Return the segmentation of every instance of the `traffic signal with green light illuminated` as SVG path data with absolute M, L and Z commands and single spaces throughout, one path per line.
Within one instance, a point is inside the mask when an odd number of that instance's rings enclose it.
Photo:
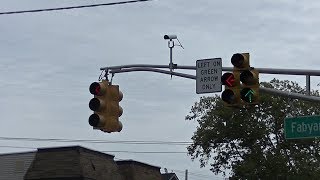
M 95 82 L 90 85 L 89 89 L 90 93 L 94 95 L 94 98 L 91 99 L 89 103 L 89 108 L 94 112 L 89 118 L 89 124 L 95 129 L 99 129 L 102 131 L 110 133 L 113 132 L 120 132 L 122 129 L 122 124 L 119 120 L 119 118 L 122 114 L 123 110 L 119 104 L 123 97 L 123 95 L 119 89 L 119 86 L 115 85 L 110 85 L 108 81 L 103 80 L 100 82 Z
M 249 62 L 250 57 L 249 53 L 237 53 L 232 56 L 231 61 L 234 67 L 232 73 L 228 72 L 223 75 L 221 80 L 223 85 L 225 85 L 225 89 L 222 93 L 222 99 L 227 106 L 234 106 L 253 105 L 259 103 L 259 73 L 257 70 L 250 66 L 250 60 Z
M 240 92 L 240 95 L 243 103 L 242 104 L 246 105 L 246 104 L 250 105 L 249 104 L 255 105 L 253 104 L 259 104 L 260 97 L 259 96 L 259 73 L 256 69 L 252 68 L 251 69 L 243 71 L 240 75 L 240 80 L 242 83 L 242 88 Z

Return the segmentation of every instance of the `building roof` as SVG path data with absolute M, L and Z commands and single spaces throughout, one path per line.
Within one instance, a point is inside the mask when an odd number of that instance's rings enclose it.
M 159 169 L 161 169 L 161 167 L 156 166 L 141 162 L 130 159 L 128 160 L 119 160 L 115 162 L 119 165 L 126 165 L 130 164 L 143 166 L 148 167 Z
M 109 154 L 108 154 L 94 150 L 84 147 L 80 146 L 64 146 L 62 147 L 52 147 L 38 148 L 38 152 L 48 152 L 63 151 L 67 151 L 72 150 L 81 151 L 79 150 L 86 152 L 93 153 L 98 155 L 102 155 L 114 158 L 116 156 Z
M 16 152 L 4 153 L 0 153 L 0 156 L 14 155 L 22 154 L 26 154 L 35 153 L 38 151 L 28 151 L 24 152 Z
M 81 150 L 87 152 L 103 155 L 105 155 L 114 158 L 115 156 L 111 154 L 107 154 L 99 151 L 94 150 L 84 147 L 77 145 L 76 146 L 72 146 L 50 147 L 45 147 L 37 148 L 37 150 L 31 151 L 19 152 L 1 153 L 0 152 L 0 156 L 13 155 L 22 154 L 26 154 L 40 152 L 52 152 L 61 151 L 78 150 L 78 151 Z
M 161 174 L 162 178 L 162 180 L 179 180 L 175 173 L 163 173 L 165 174 Z

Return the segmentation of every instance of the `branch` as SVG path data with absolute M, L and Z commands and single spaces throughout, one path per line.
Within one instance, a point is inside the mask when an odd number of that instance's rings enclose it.
M 240 153 L 234 142 L 231 141 L 230 143 L 232 147 L 233 146 L 234 147 L 238 155 L 243 159 L 244 159 L 243 155 Z

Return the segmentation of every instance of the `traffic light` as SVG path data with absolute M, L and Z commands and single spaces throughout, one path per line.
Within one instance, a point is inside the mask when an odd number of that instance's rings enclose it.
M 223 85 L 225 85 L 225 89 L 222 93 L 222 99 L 227 106 L 238 106 L 258 104 L 259 102 L 259 72 L 251 66 L 250 68 L 250 60 L 249 62 L 250 57 L 249 53 L 237 53 L 232 56 L 231 61 L 234 67 L 232 73 L 229 72 L 224 74 L 221 79 Z
M 251 69 L 243 71 L 240 75 L 240 80 L 242 83 L 242 88 L 240 92 L 240 95 L 243 103 L 242 104 L 246 105 L 250 105 L 259 104 L 260 97 L 259 94 L 259 73 L 256 69 L 252 68 Z
M 228 73 L 224 73 L 221 78 L 222 85 L 225 85 L 225 89 L 222 93 L 222 99 L 225 103 L 225 105 L 230 106 L 238 106 L 240 102 L 240 96 L 239 92 L 240 88 L 239 73 L 237 72 L 232 72 L 234 73 L 226 72 Z
M 95 82 L 90 85 L 89 89 L 90 93 L 94 95 L 94 98 L 91 99 L 89 103 L 89 108 L 94 112 L 89 118 L 89 124 L 95 129 L 99 129 L 102 131 L 110 133 L 113 132 L 120 132 L 122 129 L 122 124 L 119 120 L 119 118 L 122 114 L 123 110 L 119 104 L 123 97 L 123 95 L 119 89 L 119 85 L 110 85 L 108 81 L 104 80 L 100 82 Z
M 240 75 L 240 79 L 239 77 L 241 84 L 240 93 L 241 105 L 259 104 L 259 72 L 255 69 L 252 67 L 250 67 L 250 54 L 248 53 L 237 53 L 232 56 L 231 61 L 231 62 L 234 66 L 234 71 L 238 72 Z

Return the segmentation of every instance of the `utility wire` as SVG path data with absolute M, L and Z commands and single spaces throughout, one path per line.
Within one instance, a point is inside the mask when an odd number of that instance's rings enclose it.
M 100 151 L 102 152 L 115 153 L 113 152 L 122 153 L 136 153 L 151 154 L 179 154 L 184 153 L 182 154 L 187 154 L 187 152 L 177 151 Z
M 151 1 L 153 0 L 132 0 L 130 1 L 113 2 L 111 3 L 91 4 L 89 5 L 71 6 L 67 7 L 53 8 L 37 9 L 31 10 L 13 11 L 4 12 L 0 12 L 0 16 L 1 15 L 17 14 L 28 13 L 42 12 L 47 11 L 54 11 L 65 10 L 74 9 L 87 8 L 92 7 L 105 6 L 116 5 L 125 4 L 141 2 Z
M 125 144 L 141 144 L 148 145 L 148 144 L 152 145 L 156 144 L 163 145 L 191 145 L 192 142 L 182 141 L 145 141 L 139 140 L 141 141 L 136 140 L 120 141 L 113 141 L 99 140 L 81 139 L 66 139 L 48 138 L 29 138 L 11 137 L 0 137 L 0 140 L 13 141 L 33 141 L 37 142 L 42 141 L 46 142 L 50 141 L 55 142 L 71 142 L 76 143 L 74 142 L 93 143 L 106 143 Z

